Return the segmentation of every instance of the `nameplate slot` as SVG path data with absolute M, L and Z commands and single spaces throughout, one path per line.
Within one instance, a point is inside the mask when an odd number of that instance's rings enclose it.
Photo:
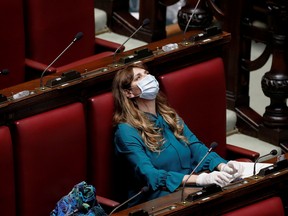
M 288 167 L 288 160 L 286 159 L 279 161 L 276 163 L 270 166 L 264 168 L 260 170 L 258 174 L 256 175 L 261 176 L 262 176 L 262 177 L 279 171 L 284 169 Z
M 190 202 L 201 199 L 214 194 L 222 191 L 222 188 L 218 185 L 214 184 L 210 184 L 212 185 L 204 186 L 200 191 L 192 193 L 191 195 L 190 193 L 186 199 L 186 201 Z
M 143 48 L 145 49 L 140 49 L 135 51 L 134 54 L 120 58 L 120 62 L 124 64 L 125 64 L 136 61 L 142 59 L 146 58 L 154 54 L 153 53 L 153 52 L 147 48 Z
M 48 80 L 45 86 L 50 88 L 53 87 L 61 85 L 78 79 L 82 77 L 81 76 L 80 72 L 74 71 L 75 70 L 71 71 L 70 71 L 62 73 L 60 77 L 58 77 Z

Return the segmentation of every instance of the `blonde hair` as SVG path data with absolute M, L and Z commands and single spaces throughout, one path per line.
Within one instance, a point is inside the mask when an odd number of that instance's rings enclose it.
M 112 90 L 114 98 L 115 111 L 113 118 L 114 125 L 121 123 L 127 123 L 138 130 L 144 142 L 149 149 L 154 152 L 160 152 L 162 146 L 164 142 L 164 139 L 160 128 L 155 127 L 154 123 L 150 121 L 146 114 L 139 109 L 136 102 L 134 98 L 128 98 L 124 92 L 131 88 L 131 84 L 133 80 L 134 74 L 133 69 L 136 67 L 146 69 L 144 65 L 140 64 L 135 65 L 131 65 L 123 69 L 118 71 L 114 78 Z M 156 109 L 159 114 L 161 114 L 165 121 L 170 127 L 176 137 L 177 138 L 187 144 L 188 142 L 187 138 L 183 135 L 183 131 L 184 125 L 180 118 L 176 113 L 174 109 L 169 106 L 165 97 L 159 92 L 156 98 Z

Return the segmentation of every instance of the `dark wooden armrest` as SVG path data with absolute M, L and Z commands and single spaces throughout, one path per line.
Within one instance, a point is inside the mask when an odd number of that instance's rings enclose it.
M 240 147 L 229 144 L 227 144 L 227 158 L 225 159 L 232 160 L 232 159 L 234 160 L 236 159 L 240 161 L 255 161 L 260 155 L 259 153 L 254 151 L 250 150 Z

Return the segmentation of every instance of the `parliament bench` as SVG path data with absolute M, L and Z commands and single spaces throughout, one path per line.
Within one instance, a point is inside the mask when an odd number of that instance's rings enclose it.
M 112 207 L 125 200 L 126 195 L 124 191 L 125 177 L 123 173 L 124 167 L 120 167 L 114 155 L 112 118 L 114 109 L 112 93 L 108 91 L 93 94 L 85 100 L 78 101 L 31 116 L 17 120 L 12 125 L 0 127 L 0 140 L 4 139 L 7 141 L 1 144 L 1 152 L 5 157 L 0 160 L 1 173 L 6 173 L 0 177 L 6 187 L 1 184 L 1 198 L 6 202 L 0 202 L 1 209 L 9 215 L 28 216 L 48 215 L 53 209 L 57 201 L 63 196 L 69 193 L 73 186 L 82 181 L 95 186 L 100 202 L 103 197 L 118 201 L 113 203 L 110 199 L 108 203 Z M 249 150 L 230 146 L 226 144 L 226 135 L 225 124 L 226 120 L 225 83 L 223 63 L 221 57 L 210 60 L 175 71 L 157 77 L 163 91 L 167 96 L 169 103 L 173 106 L 199 139 L 209 146 L 211 142 L 215 141 L 219 144 L 215 151 L 228 159 L 245 158 L 245 160 L 255 160 L 260 154 Z M 8 198 L 5 194 L 10 194 Z M 14 208 L 15 212 L 10 210 Z

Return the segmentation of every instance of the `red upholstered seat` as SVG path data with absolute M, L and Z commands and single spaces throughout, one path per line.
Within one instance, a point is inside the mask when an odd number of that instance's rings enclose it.
M 224 158 L 231 159 L 229 150 L 233 149 L 233 156 L 247 157 L 250 159 L 255 160 L 259 155 L 258 153 L 226 144 L 226 91 L 225 76 L 223 62 L 221 58 L 216 58 L 194 65 L 160 76 L 159 81 L 161 86 L 160 88 L 165 93 L 170 104 L 175 108 L 178 113 L 184 120 L 193 133 L 203 142 L 208 146 L 214 141 L 218 143 L 218 147 L 214 150 Z
M 92 171 L 90 172 L 93 183 L 97 189 L 97 193 L 102 196 L 107 197 L 119 201 L 121 196 L 119 192 L 120 188 L 116 186 L 120 184 L 122 176 L 117 176 L 117 170 L 115 162 L 114 148 L 113 141 L 113 130 L 112 121 L 114 108 L 114 104 L 113 97 L 111 92 L 107 92 L 90 98 L 88 103 L 89 135 L 91 153 L 90 157 L 92 158 L 91 165 L 92 163 Z
M 272 197 L 258 202 L 241 208 L 227 213 L 222 216 L 284 216 L 285 214 L 283 205 L 282 201 L 280 197 Z
M 16 167 L 16 176 L 18 189 L 17 193 L 18 197 L 19 205 L 17 209 L 20 211 L 18 215 L 25 216 L 30 216 L 49 215 L 50 211 L 54 209 L 55 205 L 60 198 L 68 193 L 75 184 L 86 180 L 87 172 L 86 168 L 87 166 L 86 125 L 83 105 L 80 103 L 75 103 L 20 120 L 15 123 L 15 146 L 17 162 Z
M 1 172 L 0 183 L 0 203 L 1 215 L 3 215 L 16 216 L 15 195 L 14 169 L 13 152 L 12 147 L 12 143 L 9 128 L 5 126 L 1 126 L 0 129 L 0 168 Z
M 0 89 L 6 88 L 20 83 L 24 82 L 25 74 L 24 70 L 25 68 L 25 43 L 24 30 L 23 11 L 23 7 L 22 0 L 0 0 L 0 26 L 1 30 L 0 39 L 0 45 L 1 49 L 0 58 L 0 72 L 4 69 L 9 69 L 9 75 L 0 75 Z
M 75 35 L 79 32 L 83 32 L 83 38 L 78 41 L 69 48 L 66 53 L 57 60 L 47 72 L 47 73 L 66 69 L 68 63 L 70 68 L 70 69 L 80 64 L 97 60 L 106 56 L 112 55 L 113 53 L 120 45 L 115 43 L 99 39 L 95 39 L 94 10 L 94 5 L 93 1 L 87 1 L 75 0 L 72 5 L 70 0 L 48 0 L 27 0 L 24 5 L 25 13 L 25 18 L 27 50 L 26 54 L 27 60 L 26 62 L 29 67 L 36 69 L 41 72 L 71 43 Z M 80 62 L 75 62 L 79 60 L 83 60 Z

